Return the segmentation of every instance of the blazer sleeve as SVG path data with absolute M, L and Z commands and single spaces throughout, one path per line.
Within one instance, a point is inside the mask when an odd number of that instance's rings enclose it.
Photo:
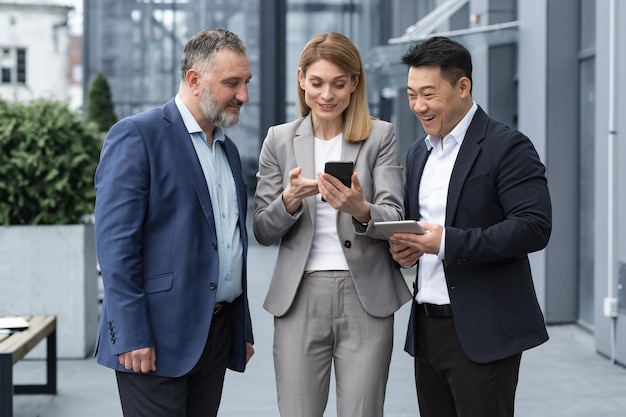
M 150 181 L 147 152 L 141 132 L 132 120 L 122 120 L 111 128 L 104 143 L 95 177 L 95 184 L 97 191 L 95 218 L 97 253 L 105 289 L 109 326 L 113 326 L 118 342 L 112 346 L 112 354 L 118 354 L 155 344 L 155 340 L 148 317 L 146 296 L 142 286 L 143 275 L 141 258 L 142 244 L 142 226 L 147 207 L 149 186 Z
M 523 258 L 529 253 L 543 249 L 547 245 L 551 231 L 551 203 L 545 173 L 545 168 L 531 142 L 526 136 L 514 130 L 499 126 L 488 134 L 492 142 L 486 139 L 472 170 L 464 182 L 458 206 L 450 224 L 446 221 L 446 244 L 445 265 L 477 265 L 495 262 L 503 262 Z
M 279 241 L 291 228 L 297 222 L 303 211 L 302 207 L 293 215 L 287 212 L 282 201 L 282 193 L 289 179 L 285 161 L 279 157 L 280 140 L 292 140 L 292 136 L 286 136 L 277 132 L 277 127 L 270 127 L 263 143 L 259 159 L 259 169 L 257 175 L 257 186 L 255 194 L 255 209 L 253 217 L 253 229 L 256 239 L 263 245 L 270 245 Z
M 392 221 L 404 219 L 403 192 L 402 167 L 399 159 L 398 148 L 395 131 L 392 124 L 386 122 L 374 121 L 371 135 L 367 140 L 378 145 L 376 151 L 364 156 L 369 159 L 368 164 L 371 170 L 371 185 L 367 186 L 367 175 L 359 176 L 359 180 L 362 181 L 363 190 L 365 199 L 370 202 L 370 210 L 371 220 L 366 228 L 357 223 L 355 231 L 359 234 L 364 234 L 372 238 L 387 241 L 387 237 L 376 230 L 372 223 L 379 221 Z M 381 139 L 374 140 L 375 136 Z

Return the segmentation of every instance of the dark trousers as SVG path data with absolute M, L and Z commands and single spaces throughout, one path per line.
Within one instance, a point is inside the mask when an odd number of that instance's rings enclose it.
M 138 373 L 116 371 L 116 375 L 123 413 L 124 417 L 216 417 L 220 403 L 231 338 L 231 316 L 225 307 L 222 310 L 214 315 L 206 345 L 198 362 L 190 372 L 182 377 L 175 378 L 161 377 Z M 158 349 L 156 353 L 158 361 Z
M 521 353 L 498 361 L 484 364 L 475 363 L 467 358 L 458 340 L 453 318 L 427 318 L 420 305 L 415 305 L 417 313 L 415 319 L 416 350 L 415 365 L 415 375 L 419 407 L 421 417 L 512 417 L 514 413 L 514 402 L 521 357 Z

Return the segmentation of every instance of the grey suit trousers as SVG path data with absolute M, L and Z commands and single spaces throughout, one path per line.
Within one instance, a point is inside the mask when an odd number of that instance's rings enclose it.
M 322 417 L 328 401 L 331 370 L 333 364 L 336 382 L 337 417 L 383 417 L 384 399 L 393 342 L 393 314 L 383 318 L 371 316 L 364 309 L 357 294 L 349 271 L 316 271 L 305 273 L 294 303 L 286 315 L 275 318 L 274 349 L 274 362 L 277 385 L 279 410 L 282 417 Z

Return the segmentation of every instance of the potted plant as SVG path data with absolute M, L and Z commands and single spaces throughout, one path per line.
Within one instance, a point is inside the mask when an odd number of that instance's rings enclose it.
M 84 357 L 92 351 L 97 322 L 98 308 L 96 287 L 97 280 L 94 225 L 89 220 L 95 204 L 94 174 L 97 167 L 102 138 L 95 124 L 84 122 L 82 116 L 70 110 L 65 103 L 48 100 L 38 100 L 28 103 L 10 103 L 0 100 L 0 219 L 0 315 L 56 314 L 58 322 L 57 334 L 58 356 L 70 358 Z

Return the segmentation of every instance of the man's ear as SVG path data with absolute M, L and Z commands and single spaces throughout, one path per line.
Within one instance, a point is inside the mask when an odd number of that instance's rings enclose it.
M 471 91 L 471 82 L 469 78 L 467 77 L 462 77 L 458 80 L 457 84 L 460 94 L 461 97 L 464 98 L 470 95 Z
M 201 91 L 200 80 L 201 82 L 201 75 L 196 69 L 190 68 L 185 75 L 186 80 L 188 88 L 195 94 L 200 91 Z

